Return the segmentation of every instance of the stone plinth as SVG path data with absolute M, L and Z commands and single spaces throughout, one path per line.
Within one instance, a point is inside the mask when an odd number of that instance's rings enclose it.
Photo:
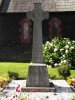
M 55 92 L 55 87 L 54 86 L 52 87 L 24 87 L 20 90 L 23 92 Z
M 35 64 L 30 64 L 29 67 L 27 81 L 26 86 L 29 87 L 49 87 L 49 80 L 47 68 L 46 64 L 33 63 Z

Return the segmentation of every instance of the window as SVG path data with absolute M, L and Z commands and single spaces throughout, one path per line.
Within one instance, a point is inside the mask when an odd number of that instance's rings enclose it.
M 20 39 L 21 43 L 28 43 L 32 42 L 32 21 L 31 21 L 27 18 L 25 18 L 21 20 L 19 24 L 20 24 L 20 28 L 19 31 L 21 34 L 20 35 Z

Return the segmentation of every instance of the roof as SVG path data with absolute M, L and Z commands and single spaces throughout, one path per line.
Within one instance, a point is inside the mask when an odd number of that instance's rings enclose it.
M 42 9 L 45 11 L 53 12 L 60 11 L 75 11 L 75 0 L 5 0 L 5 1 L 2 7 L 1 12 L 25 12 L 33 10 L 34 6 L 34 3 L 42 3 Z
M 0 0 L 0 6 L 2 1 L 3 0 Z

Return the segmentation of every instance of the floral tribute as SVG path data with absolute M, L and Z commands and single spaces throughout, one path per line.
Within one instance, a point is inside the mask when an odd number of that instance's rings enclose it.
M 22 83 L 23 82 L 19 81 L 12 80 L 11 82 L 7 84 L 5 88 L 2 92 L 2 94 L 6 94 L 4 95 L 0 95 L 0 100 L 19 100 L 19 99 L 21 92 L 21 87 Z

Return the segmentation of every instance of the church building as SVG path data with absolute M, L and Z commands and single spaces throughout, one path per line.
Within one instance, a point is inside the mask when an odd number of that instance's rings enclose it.
M 33 34 L 34 22 L 26 16 L 28 11 L 32 11 L 34 8 L 34 4 L 41 3 L 41 6 L 43 11 L 47 11 L 49 14 L 49 18 L 42 21 L 42 27 L 43 43 L 47 42 L 45 41 L 50 41 L 55 37 L 61 37 L 70 38 L 71 40 L 75 40 L 75 0 L 0 0 L 0 61 L 10 61 L 23 62 L 27 62 L 31 61 L 32 49 Z

